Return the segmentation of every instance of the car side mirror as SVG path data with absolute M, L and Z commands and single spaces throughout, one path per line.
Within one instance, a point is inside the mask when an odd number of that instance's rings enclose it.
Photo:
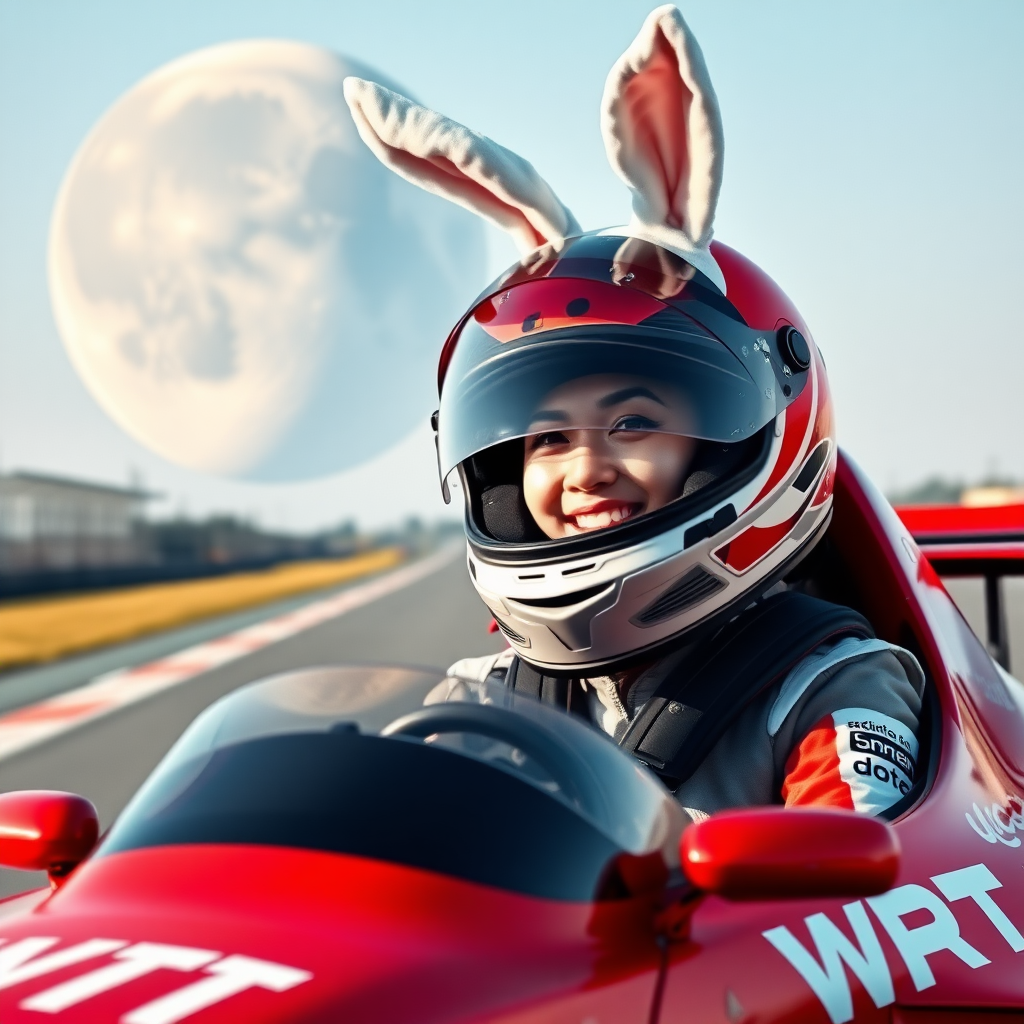
M 801 808 L 764 807 L 719 813 L 684 830 L 680 843 L 681 865 L 686 876 L 696 888 L 735 900 L 862 896 L 882 893 L 894 884 L 900 864 L 900 848 L 895 831 L 886 822 L 850 811 Z
M 0 794 L 0 866 L 25 870 L 47 870 L 52 886 L 58 887 L 71 871 L 88 856 L 95 846 L 99 835 L 99 821 L 97 811 L 91 802 L 82 797 L 65 792 L 40 790 L 36 791 L 19 791 Z

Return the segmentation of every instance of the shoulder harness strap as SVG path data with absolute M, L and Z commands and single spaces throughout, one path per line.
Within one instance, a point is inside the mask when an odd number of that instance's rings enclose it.
M 535 667 L 515 656 L 508 669 L 505 678 L 506 686 L 518 693 L 533 697 L 546 703 L 565 705 L 564 693 L 560 702 L 557 698 L 560 680 L 545 675 Z
M 847 636 L 870 638 L 875 634 L 866 619 L 853 610 L 798 593 L 784 592 L 754 605 L 704 642 L 667 677 L 632 722 L 620 745 L 657 772 L 673 790 L 690 776 L 722 735 L 750 702 L 785 675 L 820 644 Z
M 512 661 L 505 676 L 505 685 L 517 693 L 533 697 L 541 701 L 571 712 L 584 714 L 585 702 L 578 682 L 572 679 L 545 675 L 538 669 L 516 656 Z

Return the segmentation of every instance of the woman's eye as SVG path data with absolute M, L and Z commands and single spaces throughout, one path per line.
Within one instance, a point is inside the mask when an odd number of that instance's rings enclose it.
M 558 432 L 548 432 L 535 435 L 531 438 L 530 445 L 530 449 L 534 450 L 545 447 L 549 447 L 566 444 L 568 443 L 568 439 L 564 433 Z
M 621 417 L 615 422 L 611 429 L 611 433 L 620 432 L 646 432 L 656 430 L 661 426 L 658 422 L 647 417 L 637 414 L 629 414 Z

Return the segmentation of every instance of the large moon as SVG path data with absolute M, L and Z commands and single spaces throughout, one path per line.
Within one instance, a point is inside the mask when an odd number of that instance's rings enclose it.
M 49 252 L 50 290 L 58 328 L 73 363 L 98 402 L 130 435 L 178 465 L 214 474 L 268 481 L 307 479 L 336 472 L 372 458 L 405 437 L 433 408 L 436 359 L 448 330 L 483 282 L 485 258 L 482 226 L 470 214 L 408 184 L 380 165 L 359 138 L 342 96 L 342 80 L 352 74 L 402 88 L 360 63 L 308 44 L 271 41 L 233 43 L 206 49 L 164 66 L 131 89 L 99 120 L 69 167 L 53 212 Z

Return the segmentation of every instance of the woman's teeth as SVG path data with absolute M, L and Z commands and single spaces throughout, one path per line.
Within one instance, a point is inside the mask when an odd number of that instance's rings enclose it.
M 573 518 L 578 529 L 593 529 L 604 528 L 623 521 L 631 516 L 633 512 L 633 507 L 620 507 L 614 509 L 593 513 L 577 514 Z

